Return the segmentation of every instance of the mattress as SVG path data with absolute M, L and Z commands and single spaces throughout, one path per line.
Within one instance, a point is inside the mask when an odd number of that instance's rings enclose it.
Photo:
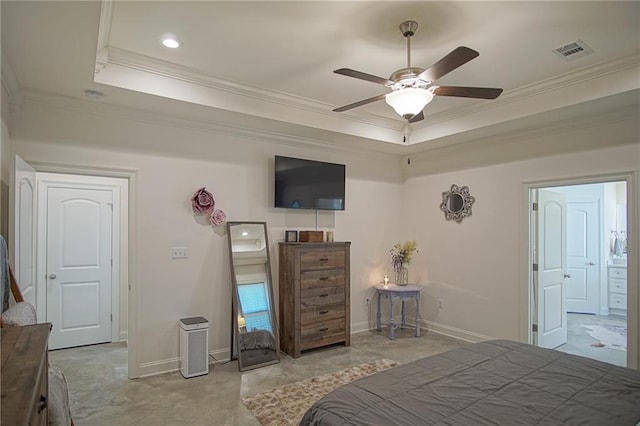
M 491 340 L 425 358 L 378 373 L 334 390 L 311 407 L 305 414 L 300 424 L 305 425 L 546 425 L 636 425 L 640 420 L 640 372 L 598 361 L 557 351 L 505 340 Z

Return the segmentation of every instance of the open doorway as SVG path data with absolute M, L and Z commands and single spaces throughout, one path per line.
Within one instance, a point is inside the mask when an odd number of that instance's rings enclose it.
M 627 366 L 627 253 L 626 246 L 627 224 L 626 214 L 627 186 L 625 181 L 530 188 L 530 198 L 535 201 L 534 211 L 530 216 L 531 239 L 532 243 L 531 261 L 534 266 L 530 288 L 531 311 L 533 315 L 532 341 L 538 345 L 623 366 Z

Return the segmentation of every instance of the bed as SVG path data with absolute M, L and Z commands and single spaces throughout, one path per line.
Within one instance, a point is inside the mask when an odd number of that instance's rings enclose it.
M 336 389 L 314 404 L 304 415 L 300 425 L 485 425 L 563 425 L 570 424 L 615 425 L 637 425 L 640 420 L 640 371 L 625 368 L 557 351 L 506 340 L 490 340 L 425 358 L 378 373 Z

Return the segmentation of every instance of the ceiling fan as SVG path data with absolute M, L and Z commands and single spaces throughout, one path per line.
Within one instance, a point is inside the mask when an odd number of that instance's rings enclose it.
M 334 71 L 334 73 L 356 78 L 383 85 L 392 89 L 392 92 L 376 96 L 334 109 L 333 112 L 342 112 L 383 99 L 400 115 L 410 123 L 416 122 L 424 119 L 423 108 L 436 96 L 448 96 L 487 99 L 495 99 L 504 91 L 499 88 L 491 88 L 452 86 L 439 86 L 434 84 L 435 81 L 464 64 L 479 56 L 478 52 L 467 47 L 461 46 L 455 49 L 430 67 L 426 69 L 411 66 L 411 56 L 410 41 L 418 26 L 416 21 L 404 21 L 399 28 L 402 34 L 407 40 L 407 67 L 397 70 L 387 79 L 347 68 L 341 68 Z

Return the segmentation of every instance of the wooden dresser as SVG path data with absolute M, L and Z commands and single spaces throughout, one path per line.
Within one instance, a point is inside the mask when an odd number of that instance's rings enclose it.
M 5 425 L 48 425 L 47 413 L 48 393 L 48 341 L 50 330 L 50 323 L 39 324 L 19 327 L 0 328 L 1 352 L 1 416 L 0 424 Z
M 283 351 L 295 358 L 299 357 L 302 351 L 342 342 L 346 346 L 350 346 L 350 242 L 341 242 L 319 243 L 306 242 L 302 243 L 279 243 L 279 316 L 280 346 Z

